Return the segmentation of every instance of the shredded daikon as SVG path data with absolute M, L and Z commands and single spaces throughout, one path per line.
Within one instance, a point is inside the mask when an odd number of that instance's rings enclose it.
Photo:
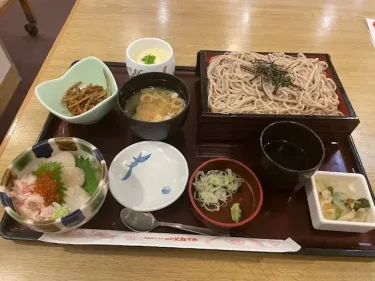
M 202 171 L 200 171 L 196 174 L 194 183 L 192 184 L 195 186 L 194 197 L 199 202 L 202 207 L 209 211 L 218 211 L 222 207 L 226 206 L 228 201 L 229 203 L 232 199 L 232 194 L 236 193 L 238 189 L 242 184 L 245 181 L 230 170 L 232 169 L 226 169 L 225 171 L 213 170 L 207 172 L 206 174 Z

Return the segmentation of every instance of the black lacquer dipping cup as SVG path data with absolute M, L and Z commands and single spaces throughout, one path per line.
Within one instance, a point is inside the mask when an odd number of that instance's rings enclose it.
M 141 138 L 148 140 L 162 140 L 177 133 L 183 126 L 187 118 L 190 101 L 190 96 L 189 89 L 183 81 L 176 77 L 167 73 L 155 72 L 151 72 L 138 75 L 125 82 L 119 91 L 117 98 L 117 105 L 120 110 L 120 114 L 127 120 L 132 131 Z M 185 108 L 176 116 L 170 119 L 158 122 L 148 122 L 135 119 L 132 118 L 134 112 L 125 111 L 125 104 L 133 94 L 141 90 L 150 87 L 159 87 L 168 89 L 176 92 L 185 102 Z
M 262 132 L 260 138 L 260 142 L 262 153 L 261 165 L 262 169 L 262 173 L 261 182 L 268 188 L 284 190 L 292 189 L 298 184 L 303 184 L 305 180 L 311 177 L 319 168 L 324 160 L 325 152 L 324 146 L 321 140 L 313 130 L 299 123 L 287 121 L 280 121 L 268 125 Z

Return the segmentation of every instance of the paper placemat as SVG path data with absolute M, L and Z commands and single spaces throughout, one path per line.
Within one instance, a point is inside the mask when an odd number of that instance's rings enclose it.
M 250 238 L 224 237 L 180 234 L 158 233 L 143 233 L 120 231 L 104 230 L 82 229 L 78 229 L 67 233 L 57 234 L 44 234 L 38 240 L 49 243 L 83 245 L 109 245 L 132 246 L 158 247 L 177 248 L 205 249 L 214 250 L 242 251 L 255 252 L 275 252 L 279 253 L 290 252 L 297 252 L 302 248 L 297 243 L 290 238 L 283 240 L 262 239 Z
M 374 48 L 375 46 L 375 20 L 373 19 L 366 18 L 366 21 L 369 29 L 370 37 L 372 41 Z

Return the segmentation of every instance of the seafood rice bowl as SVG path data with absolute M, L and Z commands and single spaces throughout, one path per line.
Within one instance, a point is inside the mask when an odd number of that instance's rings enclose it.
M 20 154 L 12 163 L 5 172 L 1 183 L 0 198 L 7 213 L 18 222 L 40 232 L 63 232 L 75 229 L 89 220 L 95 215 L 103 203 L 108 190 L 107 166 L 100 152 L 93 146 L 87 142 L 76 138 L 55 138 L 37 144 Z

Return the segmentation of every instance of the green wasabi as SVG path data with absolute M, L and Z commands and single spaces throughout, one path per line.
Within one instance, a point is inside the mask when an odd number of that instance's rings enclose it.
M 68 208 L 63 206 L 62 206 L 55 210 L 55 211 L 52 215 L 52 219 L 57 219 L 65 216 L 69 214 L 70 212 Z
M 240 204 L 238 203 L 234 203 L 231 208 L 231 216 L 233 221 L 237 223 L 241 220 L 241 213 Z

